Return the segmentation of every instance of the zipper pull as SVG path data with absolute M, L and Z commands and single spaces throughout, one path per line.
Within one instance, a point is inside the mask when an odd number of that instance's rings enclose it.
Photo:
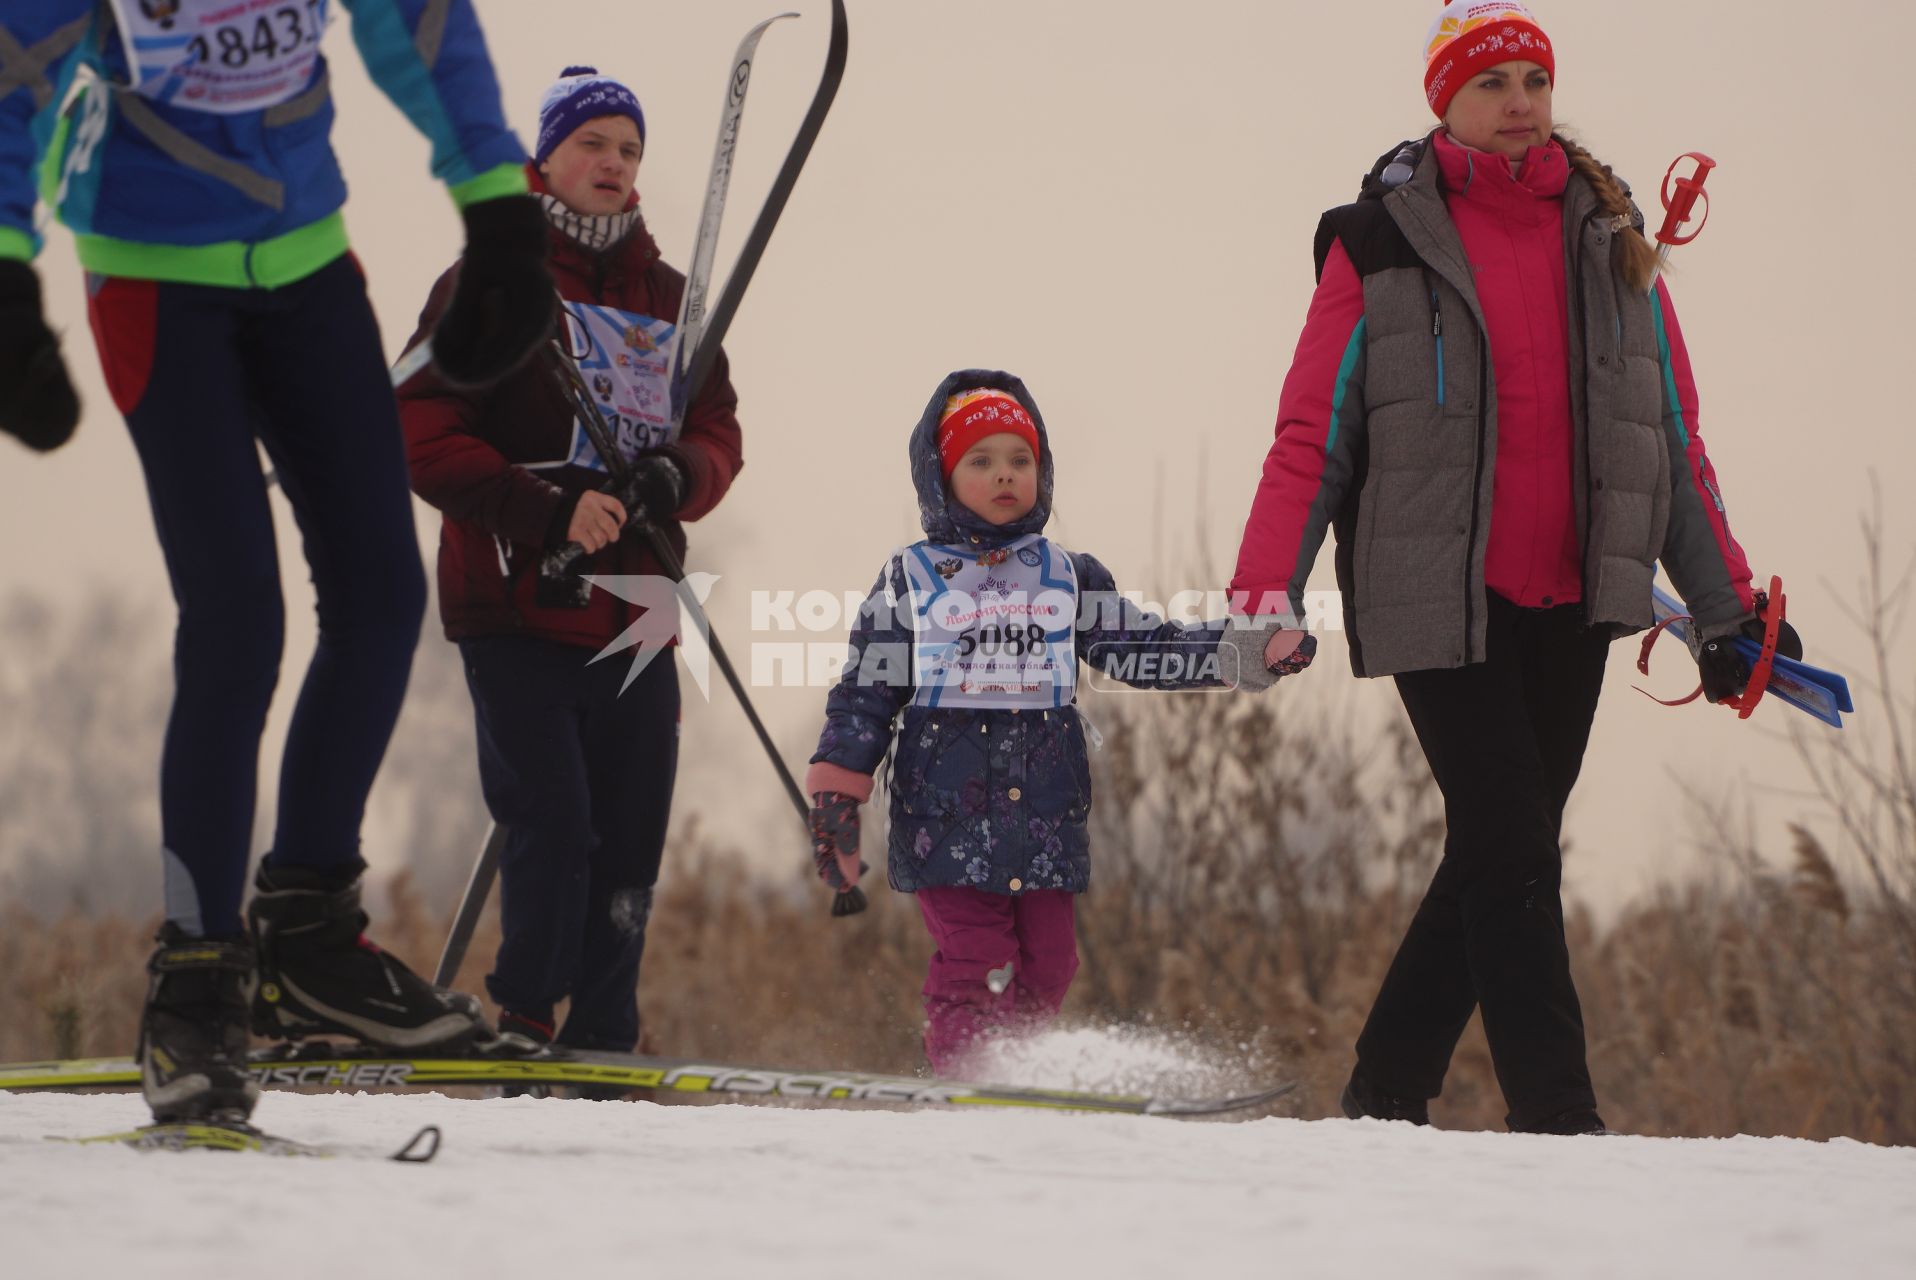
M 1432 332 L 1434 337 L 1441 337 L 1442 333 L 1441 318 L 1441 313 L 1437 291 L 1434 288 L 1431 292 L 1432 312 Z

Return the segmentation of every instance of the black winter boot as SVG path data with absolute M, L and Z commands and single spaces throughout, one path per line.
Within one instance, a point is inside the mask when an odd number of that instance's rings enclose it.
M 301 870 L 270 871 L 261 867 L 247 915 L 258 944 L 260 980 L 253 1007 L 253 1028 L 259 1035 L 293 1040 L 320 1034 L 346 1034 L 371 1045 L 408 1051 L 464 1049 L 491 1036 L 476 997 L 433 986 L 365 937 L 359 875 L 344 880 Z
M 1355 1068 L 1341 1096 L 1340 1104 L 1346 1116 L 1352 1119 L 1369 1118 L 1396 1121 L 1407 1121 L 1416 1125 L 1429 1125 L 1427 1100 L 1395 1097 L 1375 1090 L 1364 1076 L 1361 1068 Z
M 147 963 L 151 979 L 141 1022 L 138 1056 L 142 1070 L 142 1091 L 156 1122 L 245 1123 L 257 1100 L 260 1088 L 247 1069 L 247 1017 L 256 982 L 254 948 L 244 939 L 223 941 L 194 938 L 168 923 L 157 937 L 158 946 Z
M 1572 1136 L 1580 1135 L 1601 1136 L 1612 1136 L 1615 1131 L 1609 1129 L 1597 1111 L 1589 1107 L 1575 1107 L 1562 1112 L 1534 1126 L 1520 1126 L 1507 1116 L 1506 1122 L 1513 1132 L 1526 1132 L 1555 1135 Z

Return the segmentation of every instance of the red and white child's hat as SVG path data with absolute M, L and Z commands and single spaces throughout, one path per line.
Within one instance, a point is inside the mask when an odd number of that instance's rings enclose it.
M 1036 456 L 1041 450 L 1035 425 L 1027 411 L 1009 392 L 994 387 L 982 387 L 959 392 L 949 397 L 944 407 L 937 438 L 943 472 L 948 479 L 967 450 L 981 439 L 997 433 L 1010 433 L 1025 439 Z

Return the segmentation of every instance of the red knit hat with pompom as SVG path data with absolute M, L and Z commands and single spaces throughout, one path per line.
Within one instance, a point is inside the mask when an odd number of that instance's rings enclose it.
M 1523 60 L 1539 63 L 1555 80 L 1554 49 L 1528 6 L 1508 0 L 1449 0 L 1428 32 L 1425 48 L 1426 70 L 1423 78 L 1428 103 L 1439 119 L 1443 119 L 1452 97 L 1475 75 L 1489 67 L 1508 61 Z

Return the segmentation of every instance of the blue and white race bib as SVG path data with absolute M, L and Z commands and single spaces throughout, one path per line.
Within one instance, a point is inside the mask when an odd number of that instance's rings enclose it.
M 1075 695 L 1078 588 L 1073 564 L 1063 550 L 1035 533 L 985 554 L 921 541 L 902 552 L 909 591 L 913 634 L 914 703 L 921 706 L 988 708 L 1057 708 L 1071 704 Z
M 675 329 L 673 323 L 609 307 L 563 300 L 567 348 L 626 462 L 672 441 L 678 434 L 671 417 L 670 374 Z M 566 462 L 606 470 L 582 425 L 575 420 L 572 445 Z
M 214 114 L 235 114 L 262 110 L 289 100 L 307 88 L 313 79 L 321 38 L 328 19 L 329 0 L 111 0 L 136 93 L 153 101 Z

